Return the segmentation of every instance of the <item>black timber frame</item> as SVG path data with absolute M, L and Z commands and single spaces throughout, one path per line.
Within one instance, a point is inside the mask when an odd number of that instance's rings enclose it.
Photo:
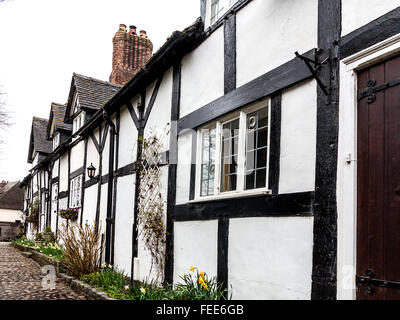
M 217 99 L 189 114 L 179 119 L 178 124 L 178 131 L 179 133 L 186 129 L 194 129 L 237 109 L 259 101 L 268 96 L 306 80 L 312 78 L 312 74 L 302 60 L 296 58 L 272 70 L 242 86 Z M 304 56 L 314 59 L 316 54 L 316 49 L 313 49 L 304 54 Z
M 393 36 L 400 33 L 400 6 L 384 15 L 342 37 L 340 41 L 340 59 L 343 59 L 352 55 Z
M 341 0 L 318 0 L 318 47 L 329 55 L 329 67 L 319 69 L 319 77 L 325 83 L 330 85 L 329 97 L 325 95 L 321 87 L 317 87 L 317 131 L 315 187 L 315 199 L 313 208 L 314 216 L 314 236 L 312 282 L 311 299 L 316 300 L 336 300 L 337 288 L 337 204 L 336 193 L 338 150 L 339 116 L 339 43 L 341 32 Z

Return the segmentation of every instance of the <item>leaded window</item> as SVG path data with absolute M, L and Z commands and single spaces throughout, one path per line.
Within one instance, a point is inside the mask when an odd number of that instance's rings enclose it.
M 268 101 L 264 101 L 237 112 L 199 130 L 197 168 L 196 198 L 224 195 L 228 196 L 235 193 L 248 192 L 268 191 L 268 183 L 270 120 L 269 114 L 270 110 Z
M 79 176 L 71 180 L 70 185 L 70 208 L 77 208 L 81 207 L 81 203 L 82 185 L 82 175 L 79 175 Z

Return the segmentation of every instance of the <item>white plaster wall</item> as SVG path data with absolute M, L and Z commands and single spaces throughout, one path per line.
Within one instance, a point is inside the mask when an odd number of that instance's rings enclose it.
M 237 13 L 237 86 L 240 86 L 269 71 L 294 58 L 296 51 L 303 53 L 317 46 L 318 0 L 286 0 L 282 1 L 272 0 L 263 0 L 261 1 L 253 1 Z
M 342 3 L 342 34 L 343 36 L 355 30 L 376 19 L 394 9 L 400 6 L 400 2 L 397 0 L 371 0 L 367 1 L 361 0 L 343 0 Z
M 304 217 L 286 218 L 255 218 L 231 219 L 229 229 L 228 277 L 230 288 L 232 285 L 232 298 L 237 300 L 241 299 L 256 300 L 302 300 L 311 298 L 313 238 L 313 218 Z
M 94 224 L 95 220 L 96 214 L 97 196 L 98 186 L 97 184 L 85 189 L 85 198 L 83 208 L 83 222 L 85 223 Z
M 65 209 L 68 208 L 68 197 L 61 199 L 59 199 L 59 210 Z M 58 229 L 61 230 L 63 229 L 63 225 L 65 225 L 67 224 L 67 220 L 62 218 L 59 215 L 58 225 Z
M 315 189 L 316 138 L 317 90 L 315 81 L 308 81 L 283 92 L 282 99 L 281 134 L 280 176 L 279 187 L 279 193 L 288 193 L 310 191 Z
M 217 258 L 218 254 L 217 250 L 218 236 L 218 220 L 212 220 L 209 221 L 174 222 L 174 283 L 179 282 L 180 280 L 180 276 L 184 273 L 190 273 L 189 268 L 192 266 L 199 268 L 200 271 L 205 271 L 210 278 L 217 276 Z
M 135 175 L 129 175 L 118 179 L 116 203 L 115 235 L 114 258 L 115 265 L 129 275 L 131 271 L 132 241 L 132 229 L 133 225 L 135 188 L 134 187 Z
M 70 161 L 71 165 L 70 171 L 71 173 L 80 168 L 83 167 L 84 162 L 85 144 L 84 140 L 82 140 L 82 141 L 72 148 L 71 151 Z
M 176 204 L 183 204 L 189 202 L 190 184 L 191 158 L 192 150 L 192 132 L 187 132 L 178 136 L 178 154 L 177 173 L 176 196 Z
M 154 265 L 152 269 L 152 260 L 149 251 L 145 248 L 145 244 L 143 238 L 139 233 L 138 246 L 139 270 L 139 272 L 135 271 L 136 278 L 141 280 L 150 279 L 157 281 L 157 273 Z M 160 172 L 160 192 L 162 196 L 164 203 L 164 213 L 163 222 L 166 226 L 166 206 L 167 202 L 168 180 L 168 166 L 162 166 Z M 138 230 L 141 230 L 140 225 Z M 133 206 L 132 209 L 133 212 Z
M 57 159 L 54 164 L 52 172 L 52 178 L 57 177 L 58 177 L 59 171 L 59 160 Z
M 21 221 L 23 220 L 23 213 L 19 210 L 1 209 L 0 207 L 0 222 L 14 222 L 18 220 Z
M 205 41 L 195 50 L 184 57 L 182 61 L 181 80 L 181 96 L 180 115 L 182 117 L 218 98 L 224 94 L 224 41 L 223 28 L 219 28 Z
M 99 173 L 99 155 L 96 148 L 94 143 L 93 142 L 91 137 L 88 138 L 87 155 L 87 166 L 93 165 L 96 169 L 96 173 L 94 174 L 98 175 Z M 100 143 L 99 140 L 98 129 L 96 129 L 93 133 L 99 143 Z M 90 179 L 86 174 L 86 181 Z
M 38 157 L 39 153 L 36 152 L 33 159 L 32 164 L 32 168 L 36 166 L 38 163 Z
M 145 138 L 154 135 L 158 137 L 165 137 L 163 143 L 163 148 L 161 152 L 169 149 L 169 135 L 164 134 L 169 131 L 168 128 L 171 121 L 171 112 L 172 90 L 172 69 L 169 69 L 164 75 L 163 80 L 161 84 L 151 113 L 148 120 L 144 134 Z M 146 97 L 147 105 L 149 102 L 154 88 L 154 84 L 148 88 Z
M 107 207 L 107 200 L 108 186 L 109 185 L 105 184 L 101 186 L 101 190 L 100 209 L 100 222 L 99 229 L 101 233 L 104 233 L 104 238 L 105 236 L 106 225 Z
M 137 149 L 137 139 L 138 135 L 137 133 L 137 129 L 134 123 L 126 106 L 121 108 L 120 117 L 120 123 L 119 146 L 120 146 L 119 151 L 119 167 L 122 167 L 136 161 Z
M 59 192 L 67 191 L 68 189 L 68 153 L 69 152 L 65 153 L 60 157 L 60 167 L 59 186 Z
M 103 152 L 102 157 L 103 155 L 102 162 L 102 175 L 108 174 L 109 158 L 109 153 L 110 147 L 109 149 L 110 137 L 110 133 L 108 129 L 108 131 L 105 143 Z M 103 124 L 102 129 L 102 137 L 104 136 L 105 132 L 104 130 L 105 124 Z M 114 146 L 115 148 L 115 145 Z

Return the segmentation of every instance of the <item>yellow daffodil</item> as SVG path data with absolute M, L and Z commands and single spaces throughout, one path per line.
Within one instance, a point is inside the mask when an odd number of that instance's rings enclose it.
M 130 287 L 131 286 L 127 285 L 123 288 L 127 291 L 128 291 Z
M 203 287 L 205 290 L 208 290 L 208 287 L 204 282 Z
M 190 268 L 190 271 L 194 272 L 194 268 L 195 269 L 192 265 Z
M 204 272 L 200 272 L 200 276 L 203 277 L 204 277 L 205 273 Z
M 205 283 L 204 282 L 203 278 L 201 277 L 199 277 L 198 282 L 201 284 Z
M 184 272 L 181 277 L 184 278 L 186 277 L 186 274 Z
M 140 290 L 142 294 L 145 294 L 146 292 L 146 290 L 142 287 L 141 286 Z

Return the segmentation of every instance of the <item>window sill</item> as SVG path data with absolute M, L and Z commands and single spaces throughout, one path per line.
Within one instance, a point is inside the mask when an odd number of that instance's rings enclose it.
M 189 204 L 202 203 L 207 202 L 211 202 L 230 199 L 244 198 L 249 197 L 254 197 L 264 195 L 271 195 L 273 191 L 269 190 L 259 190 L 255 191 L 249 191 L 239 192 L 224 194 L 217 196 L 210 196 L 191 200 L 187 203 Z

